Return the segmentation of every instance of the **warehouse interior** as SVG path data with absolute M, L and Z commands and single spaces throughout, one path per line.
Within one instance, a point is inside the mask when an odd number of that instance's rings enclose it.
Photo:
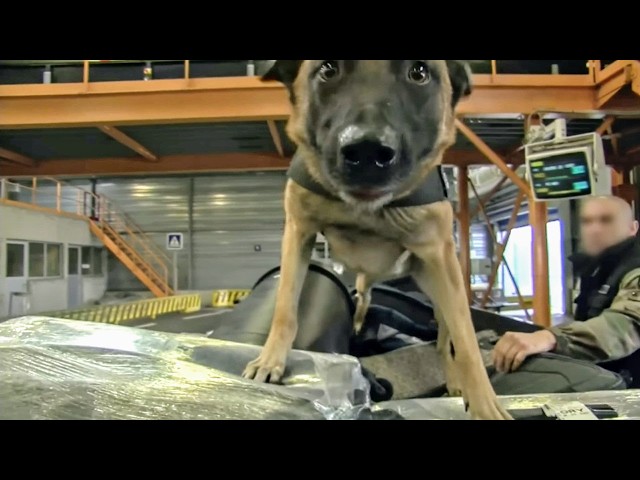
M 56 331 L 109 337 L 109 322 L 127 330 L 112 337 L 143 345 L 148 331 L 172 335 L 196 349 L 193 336 L 208 337 L 239 315 L 249 315 L 260 286 L 265 290 L 281 262 L 285 215 L 283 206 L 288 167 L 297 148 L 285 132 L 291 109 L 284 85 L 260 79 L 274 64 L 269 60 L 0 60 L 0 327 L 9 333 L 24 321 L 55 339 Z M 580 251 L 580 199 L 536 201 L 527 174 L 525 145 L 533 142 L 532 132 L 564 128 L 566 138 L 598 133 L 607 167 L 597 174 L 608 178 L 610 194 L 628 202 L 636 220 L 640 217 L 638 177 L 640 162 L 640 60 L 471 60 L 473 92 L 456 107 L 456 142 L 443 156 L 443 172 L 455 214 L 454 235 L 468 302 L 474 313 L 496 315 L 518 328 L 551 328 L 571 320 L 580 285 L 568 257 Z M 319 233 L 311 259 L 337 277 L 347 292 L 355 287 L 355 275 L 332 258 L 330 245 Z M 615 404 L 618 411 L 640 416 L 640 397 L 630 388 L 625 393 L 600 403 Z M 181 395 L 194 385 L 183 378 L 185 391 L 176 398 L 164 393 L 149 400 L 160 405 L 178 401 L 184 418 L 194 418 L 194 410 Z M 253 354 L 254 345 L 232 347 L 227 374 L 238 376 L 236 363 Z M 217 388 L 217 379 L 201 361 L 197 366 L 208 388 Z M 303 348 L 297 361 L 312 359 L 321 382 L 329 382 L 314 356 Z M 414 418 L 436 418 L 446 407 L 428 405 Z M 320 415 L 306 405 L 292 408 L 300 419 Z M 270 391 L 249 392 L 257 410 Z M 89 377 L 100 360 L 93 358 L 82 366 Z M 239 415 L 228 400 L 226 419 Z M 67 406 L 58 408 L 62 419 L 70 416 Z M 122 418 L 115 406 L 107 418 Z M 144 385 L 130 395 L 146 395 Z M 358 361 L 348 368 L 355 379 Z M 373 416 L 395 409 L 386 405 Z M 271 418 L 289 418 L 279 410 Z M 203 385 L 196 395 L 206 397 Z

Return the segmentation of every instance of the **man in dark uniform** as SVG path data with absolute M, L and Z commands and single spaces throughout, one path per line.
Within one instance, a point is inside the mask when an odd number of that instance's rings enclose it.
M 574 314 L 575 321 L 533 333 L 522 333 L 508 332 L 497 343 L 493 352 L 494 365 L 498 371 L 506 372 L 516 370 L 529 355 L 545 352 L 553 352 L 575 358 L 596 362 L 627 375 L 627 382 L 637 386 L 640 382 L 640 247 L 636 241 L 638 227 L 629 204 L 616 196 L 590 197 L 581 204 L 580 219 L 582 253 L 571 256 L 575 275 L 580 277 L 580 295 L 575 299 L 576 306 Z

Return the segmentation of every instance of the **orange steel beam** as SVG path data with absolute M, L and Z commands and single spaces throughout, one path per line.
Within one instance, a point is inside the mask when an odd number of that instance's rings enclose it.
M 614 97 L 624 86 L 630 84 L 633 91 L 640 96 L 640 62 L 636 60 L 617 60 L 601 71 L 597 77 L 597 85 L 598 87 L 596 96 L 597 100 L 597 106 L 601 107 Z
M 547 233 L 548 210 L 546 202 L 536 202 L 530 196 L 529 201 L 529 218 L 532 228 L 533 284 L 534 282 L 533 297 L 534 323 L 544 327 L 551 327 L 549 283 L 548 266 Z
M 0 148 L 0 159 L 23 166 L 31 167 L 35 167 L 38 163 L 36 161 L 26 156 L 1 147 Z
M 490 148 L 481 138 L 459 119 L 456 119 L 455 122 L 457 129 L 464 134 L 467 138 L 488 160 L 496 166 L 522 191 L 526 194 L 530 196 L 530 186 L 511 169 L 505 162 L 502 157 Z
M 291 111 L 284 87 L 274 82 L 264 82 L 256 77 L 221 77 L 217 78 L 204 78 L 156 80 L 152 82 L 136 81 L 54 84 L 0 85 L 0 128 L 33 128 L 42 127 L 150 124 L 195 122 L 258 121 L 286 119 Z M 542 111 L 568 111 L 595 112 L 600 109 L 593 80 L 589 75 L 474 75 L 474 93 L 458 105 L 459 115 L 477 116 L 509 114 L 518 115 Z M 638 111 L 640 99 L 627 99 L 624 103 L 614 106 L 621 111 Z
M 494 185 L 494 187 L 481 198 L 478 198 L 478 203 L 475 208 L 471 212 L 469 216 L 473 218 L 479 213 L 480 209 L 485 207 L 486 205 L 491 199 L 500 189 L 508 179 L 507 175 L 503 175 L 501 179 Z M 515 172 L 519 165 L 512 165 L 511 169 Z
M 115 127 L 104 125 L 96 127 L 101 131 L 115 140 L 139 154 L 144 158 L 151 161 L 157 161 L 158 157 L 152 153 L 146 148 L 138 142 L 127 135 Z
M 156 162 L 141 162 L 131 161 L 131 157 L 113 158 L 77 159 L 61 159 L 42 161 L 34 169 L 19 165 L 0 166 L 0 176 L 14 177 L 27 176 L 70 176 L 107 175 L 159 175 L 194 172 L 203 173 L 211 172 L 234 171 L 286 170 L 291 159 L 280 157 L 274 153 L 228 153 L 222 154 L 188 155 L 174 155 L 162 157 Z
M 503 257 L 504 264 L 508 274 L 515 288 L 519 304 L 524 311 L 528 321 L 530 318 L 528 311 L 525 306 L 525 302 L 520 290 L 516 279 L 506 260 Z M 483 205 L 480 205 L 480 211 L 485 222 L 490 228 L 488 228 L 488 232 L 494 245 L 498 244 L 498 242 L 495 231 L 491 226 L 491 221 Z M 471 180 L 469 183 L 474 193 L 475 198 L 480 198 L 473 182 Z M 525 195 L 521 192 L 519 192 L 520 195 Z
M 459 259 L 461 266 L 467 297 L 470 303 L 472 296 L 470 283 L 471 277 L 470 244 L 470 228 L 469 205 L 469 191 L 468 166 L 462 166 L 458 168 L 457 190 L 458 192 L 458 235 L 460 250 Z
M 604 118 L 604 119 L 600 126 L 594 131 L 600 135 L 601 135 L 610 130 L 611 130 L 613 124 L 615 120 L 615 116 L 609 115 Z
M 282 157 L 284 157 L 284 151 L 282 141 L 276 124 L 274 120 L 267 120 L 268 127 L 275 147 L 278 153 Z
M 493 196 L 499 191 L 507 180 L 507 176 L 503 175 L 501 179 L 494 185 L 495 186 L 481 198 L 477 198 L 478 204 L 474 209 L 470 211 L 469 216 L 471 218 L 475 217 L 478 213 L 481 207 L 486 206 L 486 203 L 490 201 Z
M 500 266 L 504 258 L 504 254 L 512 231 L 515 226 L 520 209 L 525 197 L 523 192 L 519 191 L 508 223 L 506 229 L 506 234 L 503 240 L 499 243 L 495 237 L 494 247 L 496 251 L 494 255 L 494 260 L 490 274 L 488 278 L 488 285 L 487 289 L 484 293 L 480 304 L 481 308 L 485 308 L 491 294 L 497 275 Z M 493 226 L 489 224 L 487 226 L 490 230 Z
M 160 157 L 157 162 L 144 162 L 132 161 L 131 157 L 116 158 L 72 159 L 55 159 L 40 161 L 36 167 L 31 168 L 21 165 L 0 165 L 0 176 L 76 176 L 99 175 L 161 175 L 173 173 L 236 171 L 285 170 L 289 167 L 290 159 L 271 152 L 258 153 L 238 153 L 183 155 L 172 155 Z M 482 162 L 475 150 L 450 150 L 445 153 L 443 163 L 451 165 L 465 165 L 476 164 Z

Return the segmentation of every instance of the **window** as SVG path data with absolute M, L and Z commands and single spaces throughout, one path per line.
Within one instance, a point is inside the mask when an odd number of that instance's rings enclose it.
M 57 277 L 61 276 L 61 245 L 57 244 L 46 244 L 46 277 Z
M 91 265 L 92 247 L 82 247 L 82 251 L 81 256 L 82 258 L 81 263 L 82 275 L 91 275 Z
M 7 242 L 7 277 L 22 277 L 26 276 L 33 278 L 61 277 L 61 245 L 38 242 L 13 243 Z M 26 265 L 25 262 L 25 249 L 26 251 Z
M 94 269 L 94 275 L 100 276 L 103 275 L 103 250 L 102 248 L 94 247 L 94 259 L 93 257 L 94 263 L 93 261 Z
M 76 247 L 69 247 L 68 252 L 68 275 L 78 275 L 79 273 L 78 267 L 79 255 L 79 249 Z
M 29 277 L 44 277 L 45 265 L 45 243 L 39 243 L 29 242 Z
M 85 275 L 99 276 L 103 274 L 103 249 L 98 247 L 82 247 L 82 274 Z
M 25 245 L 16 243 L 7 243 L 7 270 L 6 277 L 25 277 Z

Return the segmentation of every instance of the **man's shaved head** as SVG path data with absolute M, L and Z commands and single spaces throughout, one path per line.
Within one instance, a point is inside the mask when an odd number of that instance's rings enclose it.
M 621 198 L 613 196 L 598 196 L 588 198 L 582 201 L 580 210 L 581 240 L 584 251 L 590 255 L 598 255 L 604 250 L 636 235 L 638 228 L 638 223 L 635 219 L 630 205 Z

